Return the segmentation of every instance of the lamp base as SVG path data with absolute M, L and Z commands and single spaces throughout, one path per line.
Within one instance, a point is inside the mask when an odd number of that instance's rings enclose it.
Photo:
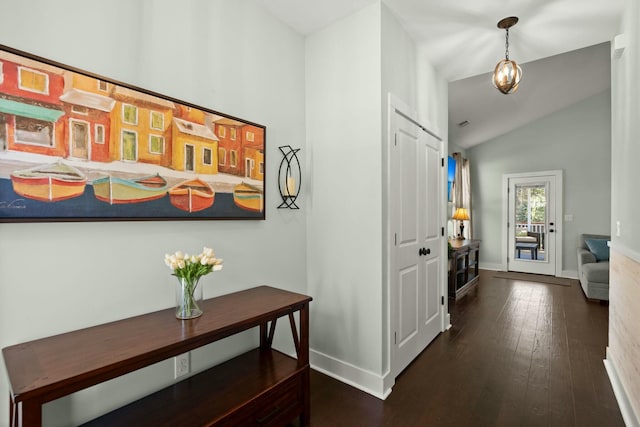
M 459 221 L 461 222 L 460 227 L 460 233 L 458 237 L 459 240 L 464 240 L 464 236 L 463 229 L 464 231 L 464 226 L 462 222 L 463 221 Z

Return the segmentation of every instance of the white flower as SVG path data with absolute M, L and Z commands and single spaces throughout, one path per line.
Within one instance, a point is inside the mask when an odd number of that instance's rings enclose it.
M 173 271 L 173 275 L 179 278 L 187 278 L 190 280 L 195 280 L 214 271 L 220 271 L 224 260 L 215 258 L 215 254 L 213 249 L 205 246 L 201 254 L 195 255 L 190 255 L 181 251 L 177 251 L 172 254 L 165 254 L 164 259 L 165 264 Z

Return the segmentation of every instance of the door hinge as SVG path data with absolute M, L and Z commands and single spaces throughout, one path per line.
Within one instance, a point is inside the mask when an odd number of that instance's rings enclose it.
M 443 304 L 445 303 L 444 296 L 441 296 L 441 305 L 445 305 Z
M 445 166 L 444 159 L 445 158 L 441 158 L 441 166 L 444 167 Z
M 444 227 L 441 227 L 441 236 L 444 236 L 445 234 Z
M 394 344 L 397 344 L 397 332 L 394 332 Z
M 394 233 L 394 245 L 397 246 L 397 233 Z
M 394 145 L 397 146 L 397 134 L 398 133 L 394 134 Z

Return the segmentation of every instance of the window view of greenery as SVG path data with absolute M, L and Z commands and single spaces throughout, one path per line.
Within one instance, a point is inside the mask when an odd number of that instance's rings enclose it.
M 516 224 L 527 224 L 544 223 L 545 221 L 546 198 L 544 186 L 516 186 Z

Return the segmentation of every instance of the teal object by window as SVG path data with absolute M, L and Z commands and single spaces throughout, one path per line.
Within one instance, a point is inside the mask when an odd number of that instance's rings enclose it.
M 593 253 L 597 261 L 609 261 L 610 253 L 607 239 L 585 239 L 585 243 L 590 251 Z

